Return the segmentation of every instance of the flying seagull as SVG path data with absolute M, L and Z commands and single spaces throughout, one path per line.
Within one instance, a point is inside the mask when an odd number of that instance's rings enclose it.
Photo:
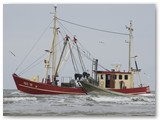
M 9 50 L 10 53 L 14 56 L 16 55 L 11 51 Z

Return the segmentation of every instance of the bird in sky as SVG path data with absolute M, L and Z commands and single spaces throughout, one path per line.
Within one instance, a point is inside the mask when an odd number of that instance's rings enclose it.
M 9 50 L 10 53 L 14 56 L 16 56 L 13 52 Z

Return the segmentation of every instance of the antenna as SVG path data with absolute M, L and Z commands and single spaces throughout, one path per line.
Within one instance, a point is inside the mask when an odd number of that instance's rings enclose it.
M 120 71 L 122 65 L 120 64 L 112 64 L 110 65 L 114 66 L 115 71 Z
M 54 4 L 54 8 L 56 12 L 57 6 L 57 4 Z

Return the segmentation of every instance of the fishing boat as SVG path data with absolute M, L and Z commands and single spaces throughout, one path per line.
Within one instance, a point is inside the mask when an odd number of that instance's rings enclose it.
M 138 67 L 136 59 L 137 56 L 132 54 L 132 34 L 133 30 L 132 25 L 132 21 L 130 22 L 130 26 L 126 27 L 130 33 L 124 35 L 129 35 L 129 67 L 128 71 L 120 71 L 120 64 L 116 64 L 114 69 L 110 70 L 103 67 L 106 70 L 98 70 L 98 66 L 103 66 L 98 63 L 98 60 L 85 54 L 89 52 L 79 47 L 79 42 L 75 35 L 71 37 L 67 34 L 61 32 L 61 27 L 56 25 L 58 20 L 58 22 L 62 21 L 70 24 L 75 25 L 89 29 L 96 30 L 103 32 L 109 32 L 107 31 L 85 26 L 58 18 L 56 15 L 56 11 L 57 7 L 55 6 L 54 18 L 53 20 L 54 24 L 53 31 L 53 41 L 51 42 L 51 46 L 49 50 L 44 50 L 48 57 L 43 60 L 45 65 L 45 75 L 40 80 L 39 76 L 35 76 L 30 79 L 29 78 L 25 78 L 14 72 L 12 76 L 13 76 L 17 89 L 23 92 L 31 94 L 76 94 L 101 93 L 119 95 L 142 94 L 146 93 L 150 93 L 149 86 L 144 86 L 141 82 L 140 74 L 140 70 Z M 73 67 L 74 71 L 73 77 L 68 77 L 69 81 L 65 81 L 63 76 L 61 76 L 61 81 L 59 74 L 63 66 L 67 60 L 70 55 Z M 91 60 L 92 64 L 92 73 L 88 73 L 88 71 L 85 67 L 85 65 L 81 54 Z M 59 43 L 57 40 L 57 35 L 61 35 L 63 39 L 63 48 L 62 48 L 59 56 L 57 56 L 57 47 Z M 79 61 L 79 65 L 81 66 L 82 72 L 78 69 L 77 61 L 74 54 L 73 49 L 76 49 L 78 55 Z M 137 74 L 139 79 L 139 86 L 137 87 L 134 86 L 134 75 Z M 134 59 L 136 69 L 133 69 L 132 64 L 132 59 Z M 62 26 L 65 30 L 66 29 L 63 24 Z M 26 55 L 28 56 L 31 51 Z M 115 33 L 114 31 L 109 33 Z M 32 46 L 31 50 L 34 48 Z M 20 64 L 16 70 L 19 68 Z M 92 76 L 89 75 L 92 74 Z M 120 34 L 122 33 L 117 33 Z M 68 52 L 67 50 L 68 47 Z
M 120 70 L 121 66 L 121 64 L 114 64 L 115 68 L 110 70 L 107 70 L 109 69 L 103 71 L 97 70 L 98 63 L 98 59 L 95 59 L 93 64 L 95 69 L 93 70 L 95 75 L 94 74 L 94 78 L 90 78 L 81 80 L 80 82 L 85 90 L 89 93 L 96 93 L 100 94 L 101 93 L 119 95 L 133 95 L 150 93 L 150 89 L 149 86 L 143 86 L 142 81 L 141 83 L 140 73 L 141 69 L 138 68 L 138 65 L 136 59 L 137 56 L 132 54 L 132 34 L 133 30 L 132 25 L 132 21 L 130 21 L 130 25 L 129 27 L 125 27 L 128 29 L 129 33 L 129 43 L 128 41 L 129 47 L 129 69 L 126 71 L 122 71 Z M 134 75 L 137 74 L 139 82 L 139 86 L 137 87 L 134 86 Z M 133 69 L 132 64 L 132 58 L 134 61 L 135 65 L 135 69 Z
M 76 82 L 76 80 L 70 79 L 69 82 L 61 81 L 61 85 L 58 85 L 59 80 L 57 78 L 59 77 L 58 72 L 60 71 L 60 67 L 65 63 L 61 60 L 69 55 L 64 55 L 64 52 L 67 45 L 69 44 L 69 46 L 70 50 L 73 46 L 73 43 L 71 46 L 69 43 L 70 37 L 66 35 L 63 40 L 63 48 L 59 57 L 58 63 L 56 60 L 57 60 L 56 47 L 58 43 L 57 42 L 57 34 L 60 33 L 59 28 L 60 27 L 57 27 L 56 6 L 54 7 L 55 9 L 54 18 L 53 39 L 51 46 L 52 47 L 48 50 L 45 50 L 46 54 L 48 54 L 48 55 L 47 59 L 44 60 L 45 68 L 46 72 L 44 77 L 40 82 L 39 76 L 34 76 L 32 79 L 24 78 L 15 73 L 12 75 L 18 90 L 26 93 L 33 94 L 86 94 L 86 93 L 79 83 Z M 52 71 L 52 75 L 49 75 L 49 72 Z M 76 79 L 78 74 L 76 74 Z M 66 53 L 68 53 L 67 51 Z

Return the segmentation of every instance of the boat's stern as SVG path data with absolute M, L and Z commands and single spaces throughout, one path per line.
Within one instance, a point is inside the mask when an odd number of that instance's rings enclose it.
M 150 87 L 148 85 L 146 88 L 146 93 L 150 93 Z

